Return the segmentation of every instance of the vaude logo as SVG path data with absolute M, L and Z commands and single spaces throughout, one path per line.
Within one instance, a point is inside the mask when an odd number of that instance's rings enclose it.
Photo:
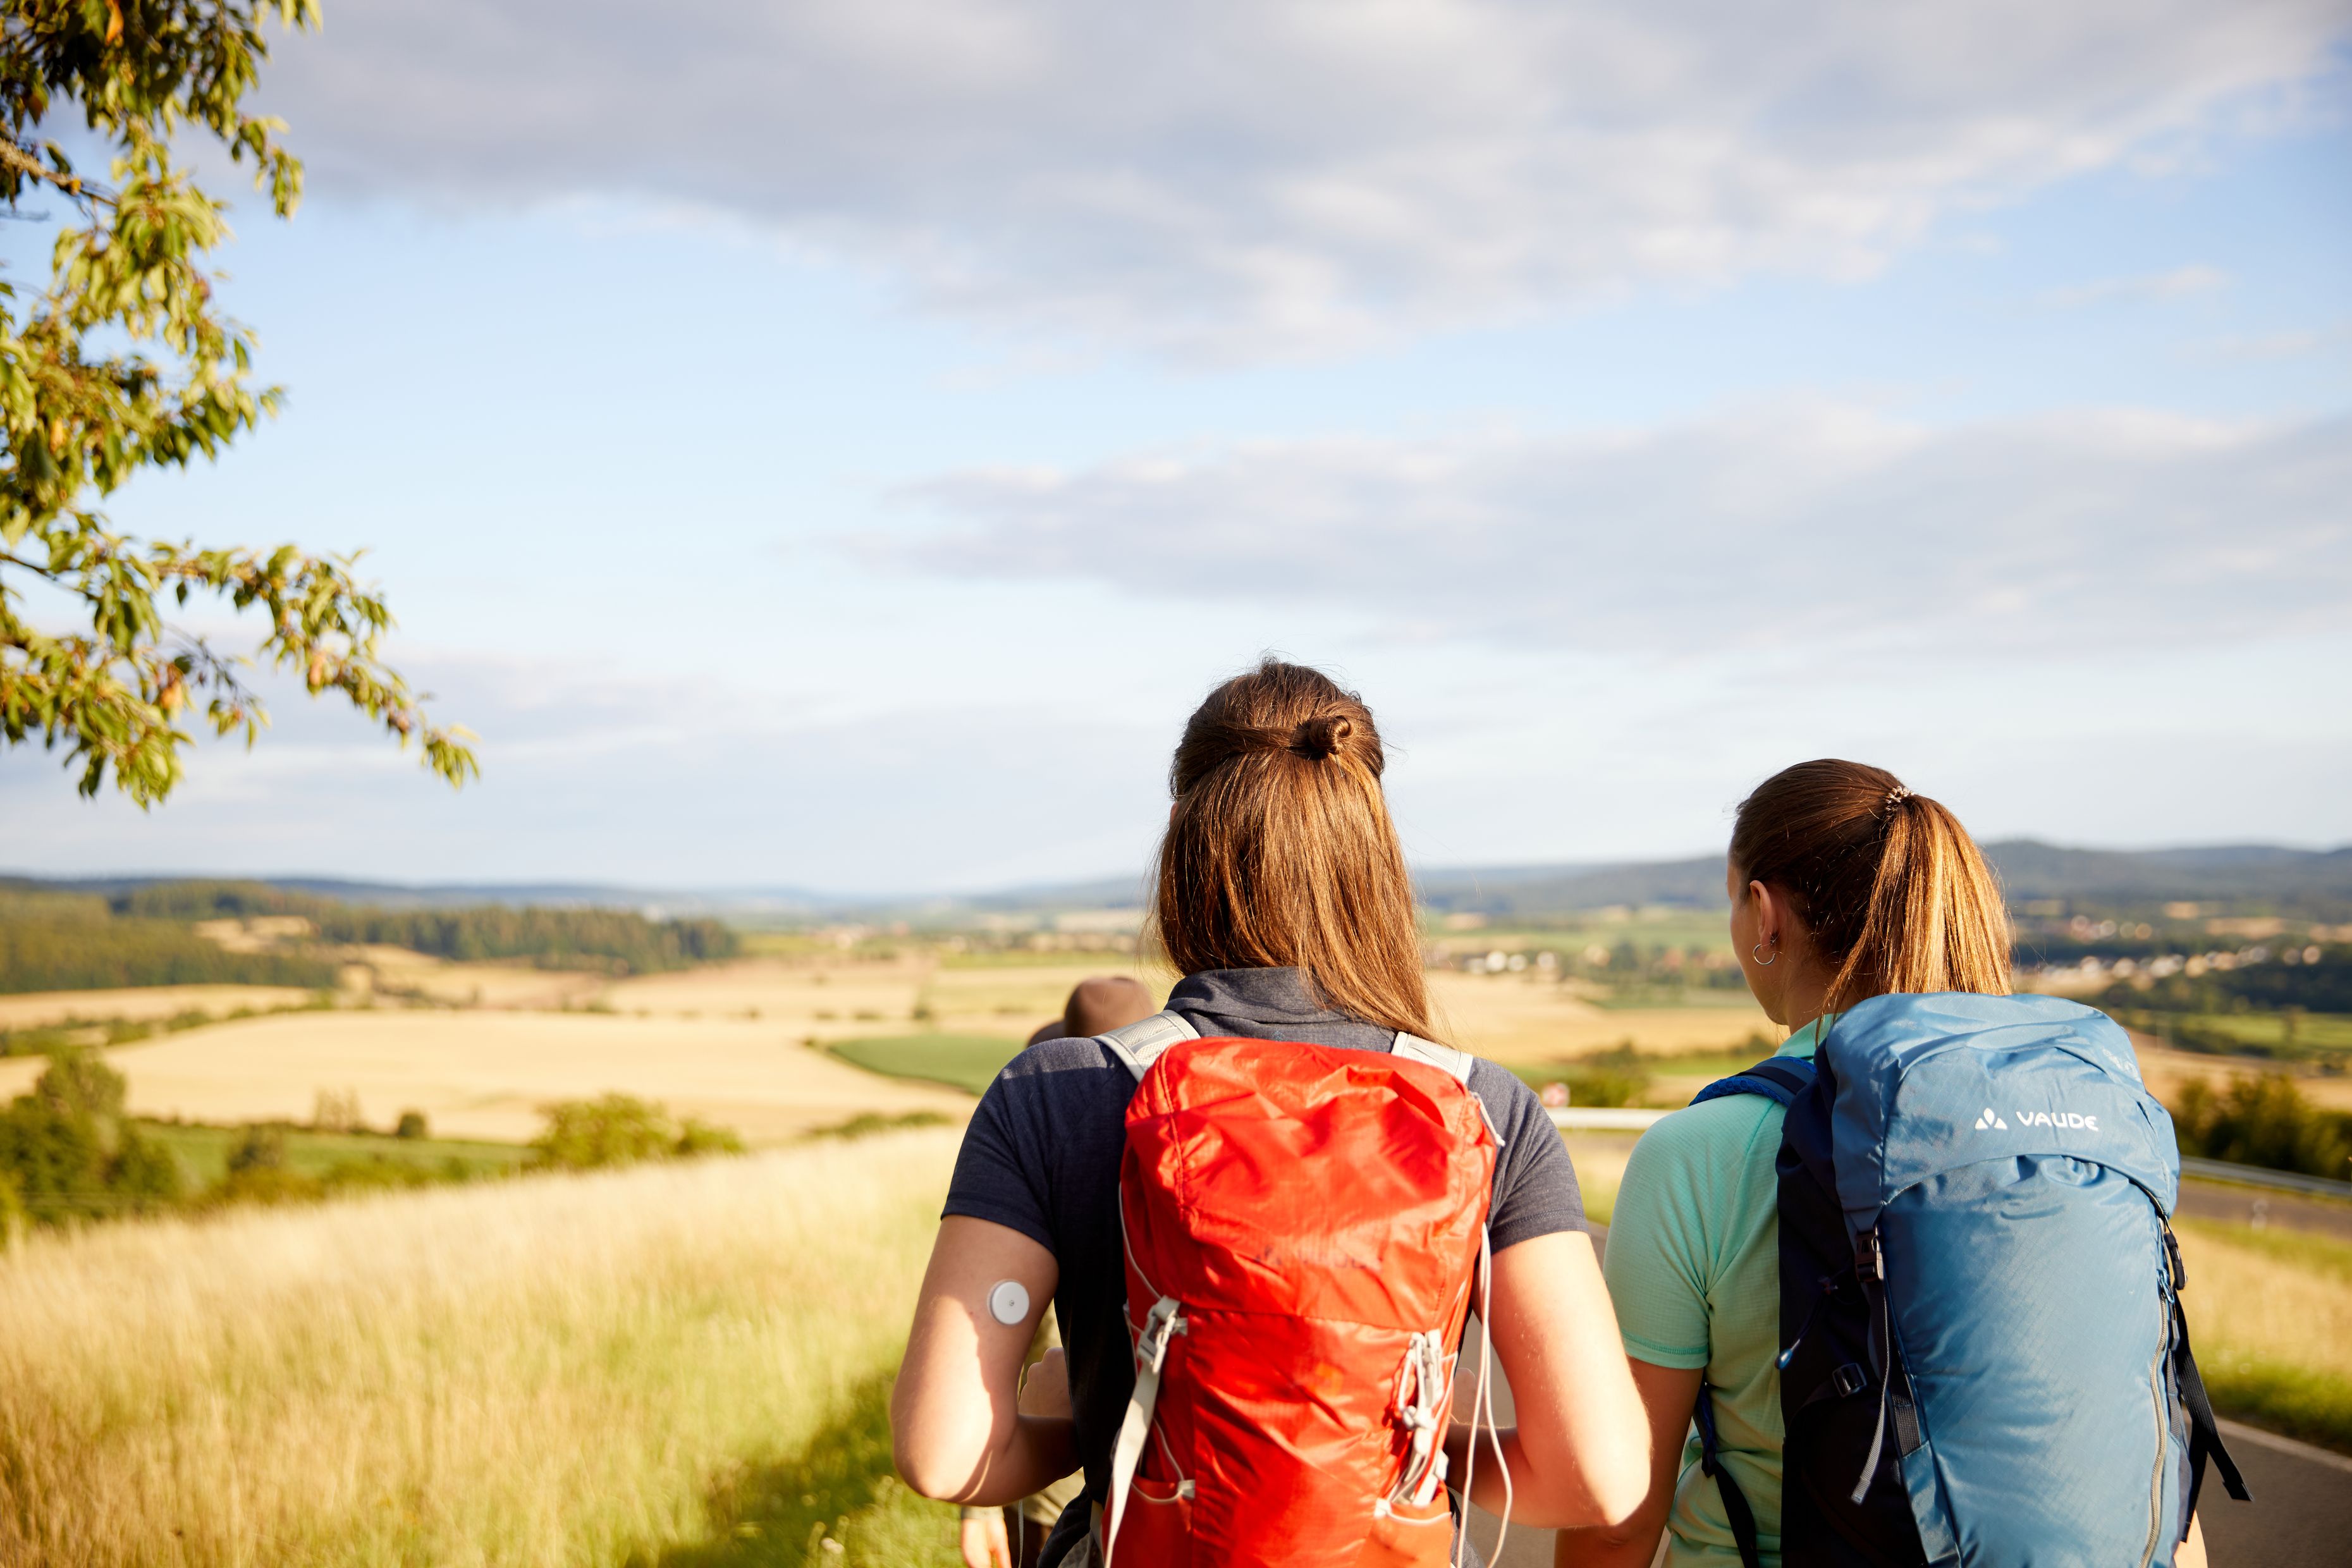
M 2017 1113 L 2019 1126 L 2093 1131 L 2099 1131 L 2097 1116 L 2068 1112 L 2028 1111 L 2021 1110 Z M 2011 1125 L 1990 1108 L 1986 1108 L 1974 1124 L 1975 1130 L 2009 1130 Z

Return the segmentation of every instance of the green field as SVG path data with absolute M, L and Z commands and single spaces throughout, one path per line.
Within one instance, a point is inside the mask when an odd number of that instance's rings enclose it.
M 321 1177 L 340 1165 L 380 1162 L 425 1169 L 437 1175 L 456 1175 L 460 1169 L 467 1179 L 506 1174 L 520 1168 L 531 1154 L 525 1146 L 485 1142 L 432 1139 L 399 1139 L 382 1135 L 325 1132 L 289 1128 L 284 1131 L 285 1167 L 298 1175 Z M 170 1149 L 195 1185 L 203 1187 L 217 1184 L 226 1174 L 228 1156 L 247 1134 L 244 1128 L 142 1121 L 135 1123 L 141 1135 Z
M 2160 1034 L 2164 1025 L 2177 1018 L 2187 1031 L 2208 1037 L 2220 1037 L 2244 1047 L 2277 1051 L 2290 1048 L 2320 1052 L 2352 1052 L 2352 1016 L 2335 1014 L 2305 1014 L 2294 1016 L 2280 1012 L 2248 1013 L 2152 1015 Z
M 944 1084 L 977 1095 L 983 1092 L 1001 1068 L 1024 1048 L 1022 1042 L 999 1037 L 932 1033 L 920 1035 L 839 1041 L 829 1047 L 833 1053 L 856 1066 L 883 1075 Z
M 1605 1010 L 1719 1007 L 1731 1010 L 1754 1008 L 1754 999 L 1744 984 L 1711 986 L 1613 985 L 1589 998 L 1595 1005 Z

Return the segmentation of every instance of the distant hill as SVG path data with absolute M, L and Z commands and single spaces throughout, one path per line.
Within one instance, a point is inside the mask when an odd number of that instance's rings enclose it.
M 241 879 L 291 892 L 385 910 L 460 909 L 488 905 L 655 911 L 669 916 L 702 914 L 762 923 L 908 921 L 918 925 L 965 925 L 991 916 L 1045 917 L 1058 913 L 1137 907 L 1148 893 L 1141 872 L 1128 876 L 934 898 L 837 896 L 793 887 L 660 889 L 591 883 L 394 884 L 297 876 Z M 2087 908 L 2151 910 L 2168 901 L 2196 901 L 2216 913 L 2273 914 L 2329 921 L 2352 921 L 2352 847 L 2320 852 L 2251 844 L 2132 851 L 2076 849 L 2021 838 L 1986 846 L 2013 904 L 2055 900 Z M 1422 868 L 1416 879 L 1425 906 L 1434 911 L 1535 920 L 1617 906 L 1723 907 L 1724 859 L 1710 856 L 1665 861 L 1546 864 Z M 126 876 L 68 879 L 0 877 L 0 890 L 114 896 L 199 879 Z
M 1985 849 L 2013 904 L 2053 900 L 2088 906 L 2138 907 L 2186 900 L 2222 906 L 2212 912 L 2273 913 L 2320 920 L 2352 920 L 2352 847 L 2313 852 L 2272 846 L 2219 846 L 2143 851 L 2084 850 L 2020 839 L 1988 844 Z M 1616 905 L 1722 908 L 1725 860 L 1719 856 L 1686 860 L 1615 865 L 1475 868 L 1422 871 L 1419 882 L 1426 906 L 1441 911 L 1528 917 L 1570 913 Z
M 114 898 L 145 889 L 203 884 L 247 884 L 345 903 L 391 910 L 445 910 L 490 906 L 583 909 L 663 910 L 676 914 L 745 910 L 812 914 L 839 908 L 852 901 L 796 889 L 709 890 L 654 889 L 614 884 L 545 882 L 488 883 L 391 883 L 295 875 L 155 875 L 54 879 L 0 875 L 0 891 L 76 893 Z
M 1444 913 L 1481 913 L 1492 916 L 1555 914 L 1619 906 L 1670 905 L 1711 908 L 1724 905 L 1725 862 L 1720 855 L 1677 861 L 1538 867 L 1496 867 L 1427 869 L 1418 873 L 1419 890 L 1425 907 Z
M 2060 899 L 2122 902 L 2172 900 L 2276 903 L 2283 913 L 2315 902 L 2352 902 L 2352 847 L 2328 851 L 2303 851 L 2270 846 L 2227 846 L 2130 852 L 2073 849 L 2020 839 L 1987 847 L 2012 900 Z

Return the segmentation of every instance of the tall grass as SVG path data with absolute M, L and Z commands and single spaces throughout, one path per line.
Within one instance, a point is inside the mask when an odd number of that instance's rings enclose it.
M 2352 1453 L 2352 1246 L 2330 1238 L 2186 1219 L 2178 1225 L 2189 1277 L 2184 1297 L 2200 1367 L 2218 1409 L 2314 1442 Z
M 206 1223 L 162 1221 L 26 1239 L 0 1261 L 0 1562 L 55 1564 L 511 1564 L 952 1563 L 952 1512 L 913 1499 L 889 1479 L 880 1411 L 955 1143 L 953 1132 L 923 1131 L 732 1160 L 422 1192 L 291 1211 L 235 1213 Z

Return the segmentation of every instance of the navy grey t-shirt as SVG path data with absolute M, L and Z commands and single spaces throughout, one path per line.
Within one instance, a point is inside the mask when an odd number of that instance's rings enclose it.
M 943 1213 L 1003 1224 L 1051 1249 L 1060 1268 L 1055 1305 L 1068 1362 L 1077 1441 L 1090 1499 L 1108 1496 L 1111 1448 L 1133 1385 L 1131 1353 L 1125 1324 L 1118 1193 L 1126 1109 L 1137 1085 L 1124 1066 L 1092 1038 L 1061 1038 L 1033 1046 L 1009 1063 L 989 1088 L 967 1129 Z M 1491 1246 L 1498 1252 L 1531 1237 L 1584 1227 L 1580 1196 L 1570 1156 L 1534 1092 L 1507 1070 L 1480 1058 L 1468 1079 L 1500 1136 L 1489 1221 Z M 1180 982 L 1167 1004 L 1202 1036 L 1300 1041 L 1328 1047 L 1387 1050 L 1393 1032 L 1318 1006 L 1302 970 L 1282 968 L 1202 972 Z M 1054 1563 L 1074 1530 L 1069 1518 L 1055 1531 L 1045 1561 Z

